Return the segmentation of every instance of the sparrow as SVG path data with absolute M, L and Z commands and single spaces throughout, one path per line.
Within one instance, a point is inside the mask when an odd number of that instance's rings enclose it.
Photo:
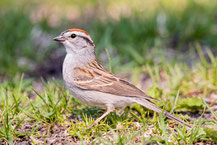
M 63 44 L 66 50 L 66 55 L 63 64 L 63 78 L 66 86 L 69 91 L 73 96 L 77 100 L 88 105 L 106 109 L 106 112 L 92 123 L 88 128 L 88 129 L 96 124 L 111 112 L 115 111 L 115 109 L 121 109 L 132 104 L 137 103 L 149 109 L 159 113 L 163 112 L 163 115 L 189 127 L 191 127 L 191 125 L 179 118 L 166 111 L 162 111 L 162 109 L 158 107 L 150 101 L 160 101 L 147 95 L 141 90 L 134 85 L 122 79 L 117 77 L 106 69 L 99 63 L 97 62 L 94 50 L 95 50 L 95 45 L 92 39 L 89 34 L 85 31 L 80 29 L 68 29 L 53 39 Z

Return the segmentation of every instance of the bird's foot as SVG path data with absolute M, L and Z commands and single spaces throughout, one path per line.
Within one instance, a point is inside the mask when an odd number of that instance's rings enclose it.
M 87 128 L 81 131 L 83 132 L 90 129 L 95 125 L 97 125 L 97 123 L 93 122 L 95 123 L 90 124 L 92 125 L 87 126 Z

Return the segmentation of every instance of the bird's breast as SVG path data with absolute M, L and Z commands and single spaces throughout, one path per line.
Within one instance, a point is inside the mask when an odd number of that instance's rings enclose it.
M 76 65 L 76 63 L 71 55 L 67 54 L 64 60 L 63 65 L 62 74 L 63 72 L 63 78 L 65 82 L 68 82 L 73 83 L 74 79 L 74 69 Z

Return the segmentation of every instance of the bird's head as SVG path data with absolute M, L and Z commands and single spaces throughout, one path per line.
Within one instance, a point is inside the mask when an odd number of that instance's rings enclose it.
M 63 44 L 65 46 L 67 53 L 71 53 L 82 54 L 85 52 L 91 52 L 92 54 L 92 50 L 94 54 L 94 51 L 95 45 L 89 34 L 85 31 L 80 29 L 70 29 L 63 32 L 58 36 L 54 38 L 54 40 L 59 42 Z

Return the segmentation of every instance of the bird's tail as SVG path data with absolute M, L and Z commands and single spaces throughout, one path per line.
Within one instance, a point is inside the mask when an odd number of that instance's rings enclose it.
M 137 103 L 143 106 L 156 112 L 161 113 L 162 111 L 162 109 L 158 107 L 149 101 L 145 99 L 135 99 L 136 103 Z M 166 111 L 163 112 L 164 116 L 165 116 L 182 124 L 184 124 L 190 128 L 192 127 L 191 125 L 179 118 Z

